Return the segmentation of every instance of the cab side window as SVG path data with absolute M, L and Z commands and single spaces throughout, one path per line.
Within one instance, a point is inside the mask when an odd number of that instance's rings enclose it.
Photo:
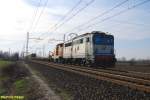
M 83 39 L 80 39 L 80 43 L 83 43 Z
M 89 42 L 90 41 L 88 36 L 86 39 L 86 42 Z

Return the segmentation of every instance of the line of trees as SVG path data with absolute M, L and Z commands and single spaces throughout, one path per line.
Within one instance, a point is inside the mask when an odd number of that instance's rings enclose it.
M 8 52 L 6 52 L 0 51 L 0 59 L 9 60 L 19 60 L 19 53 L 16 52 L 11 54 Z
M 132 65 L 136 65 L 139 64 L 137 65 L 141 64 L 145 64 L 150 65 L 150 59 L 137 59 L 133 58 L 131 59 L 127 59 L 124 57 L 117 59 L 118 63 L 124 63 Z

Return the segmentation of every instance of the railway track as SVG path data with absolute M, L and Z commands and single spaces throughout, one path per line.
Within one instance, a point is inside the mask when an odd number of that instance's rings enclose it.
M 74 65 L 70 65 L 68 66 L 76 67 L 84 69 L 96 71 L 109 73 L 112 74 L 123 75 L 131 77 L 139 78 L 147 80 L 150 80 L 150 73 L 145 73 L 132 71 L 118 70 L 119 69 L 109 68 L 106 69 L 102 68 L 96 68 L 92 67 L 94 68 L 90 67 L 80 66 Z M 64 66 L 66 65 L 64 64 L 63 64 Z
M 69 65 L 59 64 L 48 62 L 32 60 L 31 62 L 40 64 L 55 68 L 71 72 L 87 76 L 101 80 L 112 82 L 119 85 L 127 86 L 127 87 L 141 91 L 147 92 L 150 93 L 150 79 L 148 78 L 144 78 L 143 76 L 137 75 L 134 73 L 127 73 L 122 71 L 120 72 L 121 71 L 108 70 L 96 69 L 84 67 L 77 66 L 73 65 Z

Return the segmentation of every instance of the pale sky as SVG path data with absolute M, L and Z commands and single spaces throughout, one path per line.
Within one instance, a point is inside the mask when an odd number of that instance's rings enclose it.
M 88 4 L 92 0 L 82 0 L 78 6 L 66 17 L 65 17 L 65 21 L 72 17 L 70 20 L 54 31 L 56 23 L 59 27 L 59 25 L 64 22 L 62 20 L 68 11 L 70 11 L 80 0 L 48 0 L 47 4 L 48 5 L 44 6 L 47 0 L 41 0 L 40 6 L 38 5 L 40 0 L 0 0 L 0 28 L 1 26 L 0 33 L 0 50 L 7 51 L 10 49 L 13 52 L 17 51 L 21 52 L 24 47 L 26 39 L 26 34 L 29 30 L 30 34 L 30 38 L 35 38 L 40 37 L 45 40 L 40 41 L 34 40 L 30 40 L 29 45 L 29 52 L 35 52 L 40 53 L 44 44 L 45 48 L 45 54 L 53 50 L 54 47 L 58 42 L 55 41 L 47 43 L 49 39 L 53 39 L 62 40 L 64 34 L 74 33 L 81 34 L 86 32 L 97 31 L 101 31 L 110 33 L 114 35 L 115 39 L 115 46 L 116 54 L 117 58 L 124 57 L 131 59 L 131 58 L 144 59 L 150 58 L 150 4 L 150 0 L 128 0 L 127 2 L 106 14 L 84 25 L 84 23 L 93 18 L 107 11 L 125 0 L 96 0 L 88 6 L 75 16 L 73 18 L 72 15 L 73 15 Z M 102 22 L 101 21 L 110 17 L 116 14 L 121 11 L 131 7 L 144 1 L 149 1 L 141 5 L 109 19 Z M 83 25 L 73 30 L 72 29 L 82 24 Z M 35 15 L 36 10 L 37 11 L 36 18 Z M 90 24 L 92 26 L 87 28 Z M 94 25 L 94 23 L 98 23 Z M 33 21 L 33 26 L 32 24 Z

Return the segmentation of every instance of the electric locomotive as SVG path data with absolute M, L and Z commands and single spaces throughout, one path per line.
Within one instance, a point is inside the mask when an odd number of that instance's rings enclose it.
M 59 55 L 57 54 L 58 57 L 56 59 L 54 56 L 54 61 L 61 62 L 61 63 L 65 63 L 80 64 L 93 66 L 97 65 L 105 67 L 109 66 L 114 66 L 116 61 L 114 50 L 114 36 L 109 34 L 107 34 L 103 32 L 98 31 L 94 31 L 90 33 L 86 33 L 73 38 L 73 39 L 70 40 L 65 42 L 66 43 L 61 43 L 61 47 L 59 43 L 56 47 L 56 48 L 60 47 L 59 48 L 57 51 L 63 52 Z M 54 55 L 56 55 L 55 52 Z

